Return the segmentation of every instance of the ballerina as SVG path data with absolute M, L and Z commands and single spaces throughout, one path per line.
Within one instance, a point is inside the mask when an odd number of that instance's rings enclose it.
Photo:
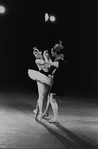
M 45 99 L 48 94 L 50 88 L 51 88 L 53 81 L 53 79 L 51 73 L 53 71 L 49 71 L 52 63 L 52 61 L 47 50 L 44 51 L 42 56 L 42 52 L 40 51 L 35 47 L 34 48 L 33 53 L 36 59 L 35 62 L 37 65 L 39 71 L 29 69 L 28 72 L 29 77 L 34 80 L 37 81 L 38 91 L 38 97 L 36 109 L 33 111 L 35 114 L 35 119 L 39 120 L 40 121 L 42 117 L 42 111 L 44 97 Z

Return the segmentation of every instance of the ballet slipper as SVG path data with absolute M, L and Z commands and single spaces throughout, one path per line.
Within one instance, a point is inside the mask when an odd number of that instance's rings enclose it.
M 52 119 L 51 120 L 50 118 L 49 123 L 54 123 L 58 122 L 58 119 L 54 118 Z

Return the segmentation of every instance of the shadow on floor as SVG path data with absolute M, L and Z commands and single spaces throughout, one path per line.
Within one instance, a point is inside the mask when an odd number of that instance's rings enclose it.
M 64 147 L 66 147 L 66 149 L 72 149 L 70 148 L 74 149 L 78 148 L 81 149 L 79 148 L 84 149 L 98 149 L 98 148 L 90 143 L 87 142 L 78 137 L 73 133 L 64 127 L 59 123 L 54 123 L 54 125 L 60 129 L 65 133 L 68 135 L 68 136 L 72 141 L 69 140 L 63 136 L 53 130 L 44 123 L 42 122 L 38 122 L 43 126 L 54 136 L 61 142 Z
M 54 125 L 60 129 L 65 133 L 67 134 L 69 138 L 81 146 L 86 149 L 98 149 L 98 148 L 90 143 L 87 142 L 83 140 L 78 137 L 73 133 L 67 129 L 59 123 L 54 123 Z

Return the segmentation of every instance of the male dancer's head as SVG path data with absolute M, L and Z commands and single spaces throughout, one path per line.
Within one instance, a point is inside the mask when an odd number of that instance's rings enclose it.
M 58 41 L 60 42 L 58 44 L 54 44 L 56 45 L 51 49 L 51 54 L 53 58 L 57 58 L 59 56 L 62 58 L 60 59 L 64 59 L 64 55 L 62 53 L 61 55 L 61 50 L 63 50 L 64 46 L 62 45 L 62 41 Z

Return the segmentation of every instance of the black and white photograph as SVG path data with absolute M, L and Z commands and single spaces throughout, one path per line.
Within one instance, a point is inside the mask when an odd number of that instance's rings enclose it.
M 50 149 L 98 149 L 98 40 L 98 0 L 81 0 L 83 1 L 75 0 L 68 1 L 62 0 L 0 0 L 0 149 Z

